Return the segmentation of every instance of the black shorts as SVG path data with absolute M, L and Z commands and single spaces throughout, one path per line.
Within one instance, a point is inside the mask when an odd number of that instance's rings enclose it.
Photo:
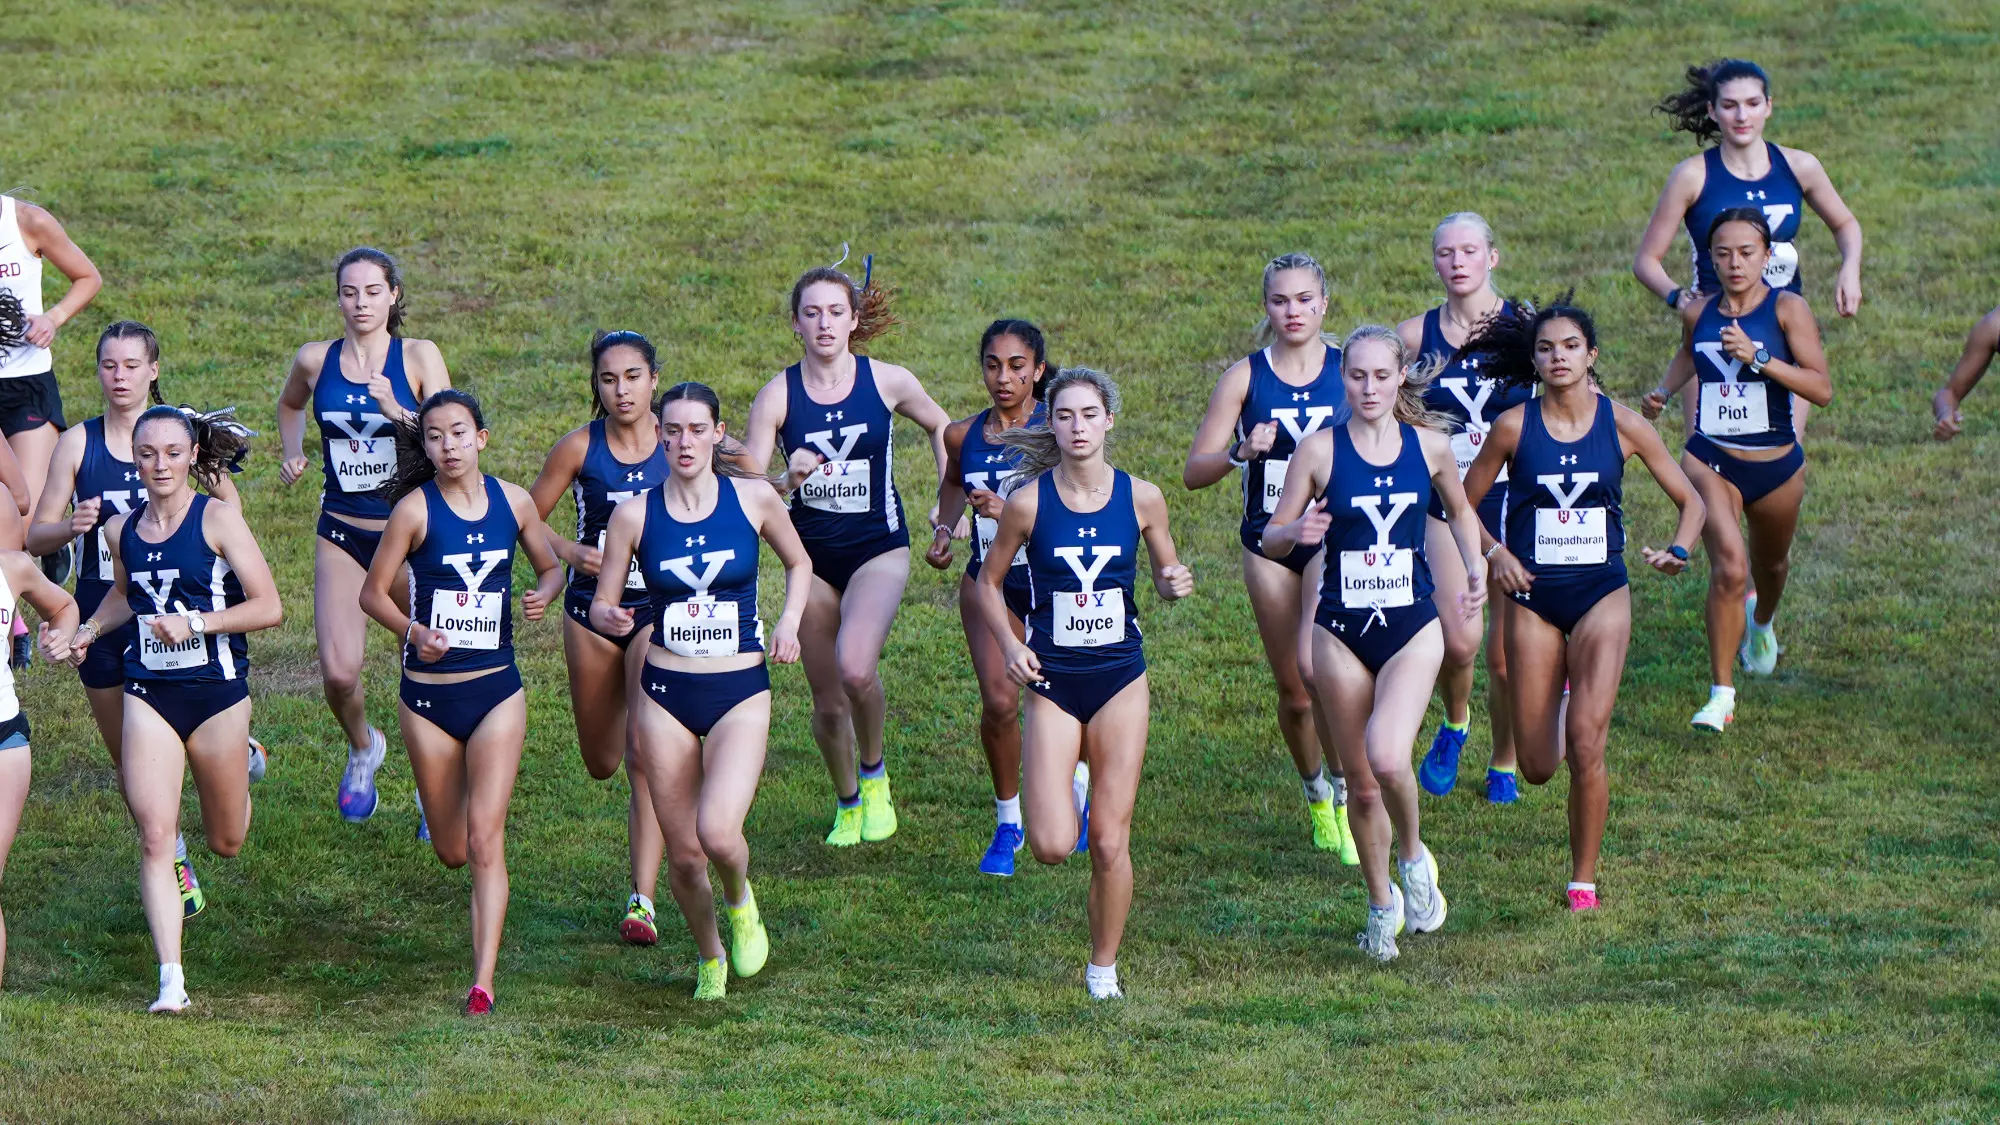
M 467 743 L 489 714 L 500 705 L 525 689 L 516 664 L 511 663 L 486 675 L 460 681 L 438 682 L 417 681 L 405 676 L 400 680 L 399 699 L 414 716 L 421 717 L 459 743 Z
M 1747 508 L 1786 483 L 1804 467 L 1803 446 L 1794 442 L 1789 453 L 1774 460 L 1756 461 L 1739 458 L 1704 435 L 1696 432 L 1687 438 L 1685 452 L 1705 464 L 1739 492 L 1743 505 Z
M 907 527 L 899 525 L 896 531 L 871 535 L 865 539 L 804 540 L 803 544 L 812 563 L 814 576 L 824 580 L 840 594 L 844 594 L 853 576 L 863 565 L 884 554 L 898 550 L 907 551 L 910 545 Z
M 173 728 L 184 744 L 208 720 L 248 698 L 247 681 L 240 677 L 233 680 L 217 681 L 127 680 L 125 687 L 126 694 L 144 702 Z
M 9 437 L 51 424 L 58 430 L 66 429 L 59 388 L 52 370 L 33 375 L 0 379 L 0 432 Z
M 31 738 L 31 732 L 28 719 L 24 711 L 17 713 L 15 717 L 0 723 L 0 751 L 29 745 Z
M 1042 663 L 1042 678 L 1030 684 L 1030 689 L 1049 700 L 1081 724 L 1087 726 L 1106 704 L 1146 673 L 1147 668 L 1142 651 L 1101 665 L 1092 666 L 1087 662 L 1073 666 L 1053 666 L 1046 658 Z
M 1316 626 L 1325 630 L 1357 657 L 1372 675 L 1379 675 L 1383 667 L 1425 628 L 1438 619 L 1434 601 L 1427 597 L 1405 606 L 1357 610 L 1321 598 L 1314 616 Z
M 365 570 L 371 568 L 374 556 L 379 546 L 383 530 L 356 526 L 322 511 L 317 526 L 317 536 L 342 550 Z
M 647 695 L 682 726 L 698 738 L 705 738 L 738 704 L 770 690 L 768 664 L 760 663 L 750 667 L 726 672 L 698 673 L 659 668 L 649 664 L 642 672 L 642 684 Z
M 583 593 L 570 588 L 564 595 L 564 612 L 593 634 L 613 643 L 622 650 L 629 648 L 633 640 L 645 626 L 656 623 L 651 619 L 651 602 L 622 606 L 634 613 L 633 629 L 621 636 L 615 636 L 602 632 L 589 620 L 589 609 L 595 593 Z

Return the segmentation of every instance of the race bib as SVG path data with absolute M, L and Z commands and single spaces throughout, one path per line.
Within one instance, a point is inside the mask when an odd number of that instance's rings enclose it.
M 1122 589 L 1115 589 L 1093 592 L 1057 592 L 1052 597 L 1053 605 L 1054 639 L 1058 645 L 1068 647 L 1099 647 L 1123 641 L 1125 637 L 1125 609 Z
M 392 434 L 370 438 L 337 438 L 327 441 L 327 451 L 342 493 L 374 492 L 388 483 L 396 467 L 395 442 Z
M 499 649 L 502 620 L 507 611 L 507 593 L 498 591 L 476 592 L 436 590 L 432 598 L 430 627 L 444 633 L 451 649 L 484 650 L 490 651 Z
M 100 527 L 99 531 L 87 534 L 95 540 L 97 563 L 97 576 L 102 581 L 115 581 L 115 572 L 108 539 Z
M 1768 384 L 1762 383 L 1703 383 L 1701 387 L 1699 432 L 1712 436 L 1733 436 L 1762 434 L 1770 430 L 1767 401 Z
M 1381 548 L 1340 552 L 1341 603 L 1345 608 L 1356 609 L 1402 607 L 1414 604 L 1413 549 Z
M 628 562 L 628 571 L 624 589 L 631 591 L 645 590 L 646 586 L 643 575 L 639 568 L 636 551 Z M 607 538 L 607 531 L 599 531 L 596 545 L 601 554 L 604 549 Z
M 735 655 L 739 650 L 739 626 L 738 603 L 734 601 L 688 600 L 669 604 L 661 615 L 661 622 L 654 640 L 674 655 L 695 658 L 708 658 Z
M 1263 462 L 1263 486 L 1262 511 L 1267 515 L 1273 514 L 1278 508 L 1289 467 L 1290 459 L 1269 458 Z
M 983 560 L 990 556 L 992 545 L 997 536 L 998 520 L 976 515 L 974 521 L 978 543 L 979 557 Z M 1027 564 L 1025 542 L 1018 550 L 1010 566 L 1022 566 Z
M 872 500 L 871 464 L 865 460 L 830 460 L 823 463 L 800 484 L 800 495 L 807 506 L 824 512 L 844 514 L 860 514 L 870 511 Z
M 1799 258 L 1797 247 L 1794 242 L 1772 242 L 1771 253 L 1763 274 L 1764 282 L 1773 289 L 1781 289 L 1790 284 L 1796 276 Z
M 205 636 L 192 635 L 178 644 L 168 644 L 158 639 L 150 627 L 160 615 L 138 615 L 137 622 L 142 666 L 151 671 L 166 672 L 200 667 L 208 663 L 208 649 Z
M 1606 509 L 1599 507 L 1571 509 L 1536 509 L 1534 561 L 1536 565 L 1591 565 L 1607 563 L 1608 558 L 1608 529 Z
M 1450 441 L 1460 480 L 1463 481 L 1488 436 L 1486 431 L 1467 429 L 1451 435 Z M 1508 480 L 1508 470 L 1504 461 L 1496 477 L 1496 483 Z

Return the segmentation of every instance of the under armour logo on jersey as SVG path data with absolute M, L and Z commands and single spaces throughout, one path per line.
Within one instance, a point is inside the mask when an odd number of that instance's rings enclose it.
M 685 546 L 690 548 L 698 546 L 705 546 L 706 542 L 705 534 L 694 536 L 686 537 L 685 542 Z
M 1559 455 L 1559 466 L 1567 466 L 1577 464 L 1579 459 L 1578 455 Z
M 350 405 L 360 404 L 364 404 L 370 401 L 370 396 L 364 394 L 362 395 L 348 394 L 344 396 L 345 402 Z
M 1370 521 L 1376 531 L 1376 540 L 1372 547 L 1378 550 L 1394 550 L 1390 538 L 1390 530 L 1403 513 L 1417 501 L 1418 497 L 1415 492 L 1390 493 L 1386 498 L 1391 507 L 1385 516 L 1380 506 L 1385 497 L 1378 495 L 1350 497 L 1351 506 L 1362 511 Z M 1378 478 L 1376 486 L 1393 485 L 1393 478 Z
M 127 471 L 123 473 L 124 481 L 129 483 L 139 481 L 140 475 L 135 471 Z
M 628 483 L 643 481 L 646 474 L 644 470 L 634 470 L 626 472 L 624 480 Z
M 481 565 L 476 572 L 467 565 L 475 559 L 472 553 L 449 554 L 442 556 L 442 561 L 453 568 L 463 580 L 465 592 L 480 592 L 480 584 L 509 555 L 505 549 L 478 552 L 478 559 Z
M 1729 355 L 1719 341 L 1697 341 L 1694 346 L 1696 351 L 1707 359 L 1723 376 L 1725 382 L 1736 382 L 1743 367 L 1742 362 Z M 1752 340 L 1752 346 L 1756 349 L 1764 349 L 1765 345 L 1762 341 Z
M 465 540 L 467 545 L 482 544 L 486 541 L 483 532 L 480 533 L 470 533 L 466 535 Z
M 1394 483 L 1393 475 L 1385 477 L 1374 477 L 1374 487 L 1380 488 L 1387 487 L 1393 487 Z
M 830 430 L 812 432 L 805 435 L 805 440 L 817 448 L 827 461 L 845 461 L 859 437 L 867 432 L 868 426 L 866 423 L 843 427 L 838 431 L 843 443 L 837 448 L 830 444 L 835 432 Z M 830 421 L 840 420 L 839 412 L 828 415 Z
M 1458 361 L 1458 366 L 1463 369 L 1477 371 L 1481 365 L 1481 358 L 1477 355 L 1460 358 Z
M 148 552 L 146 560 L 149 563 L 157 562 L 163 560 L 163 552 Z
M 165 569 L 157 572 L 147 571 L 132 571 L 128 577 L 142 588 L 152 600 L 156 613 L 164 614 L 168 612 L 168 600 L 172 592 L 172 583 L 180 574 L 179 569 Z M 149 556 L 149 561 L 156 560 L 160 557 L 157 553 Z
M 1108 562 L 1122 554 L 1123 547 L 1114 546 L 1092 546 L 1089 550 L 1093 561 L 1087 566 L 1083 562 L 1085 548 L 1078 546 L 1057 547 L 1051 552 L 1065 561 L 1081 583 L 1081 593 L 1092 593 L 1095 581 Z M 1089 534 L 1094 535 L 1096 529 L 1088 529 Z
M 826 413 L 825 420 L 829 422 L 844 421 L 844 411 L 830 411 Z
M 1293 392 L 1290 399 L 1295 402 L 1302 401 L 1310 401 L 1311 396 L 1310 391 L 1305 391 L 1301 392 Z
M 1547 487 L 1557 500 L 1559 508 L 1564 509 L 1576 508 L 1576 503 L 1587 486 L 1599 480 L 1599 475 L 1596 471 L 1570 474 L 1542 474 L 1537 476 L 1537 481 Z M 1574 482 L 1572 487 L 1564 489 L 1565 476 L 1570 481 Z
M 1079 538 L 1093 538 L 1097 537 L 1098 529 L 1094 527 L 1078 528 L 1078 534 Z
M 1331 418 L 1335 408 L 1331 405 L 1305 407 L 1303 411 L 1306 421 L 1303 427 L 1297 421 L 1301 411 L 1296 409 L 1275 409 L 1271 411 L 1271 417 L 1282 425 L 1296 443 L 1315 432 Z M 1294 394 L 1295 400 L 1302 396 Z
M 734 549 L 706 553 L 700 556 L 705 569 L 698 576 L 691 568 L 694 558 L 687 556 L 666 560 L 660 563 L 661 570 L 670 572 L 691 588 L 693 599 L 707 599 L 709 588 L 725 564 L 737 555 Z

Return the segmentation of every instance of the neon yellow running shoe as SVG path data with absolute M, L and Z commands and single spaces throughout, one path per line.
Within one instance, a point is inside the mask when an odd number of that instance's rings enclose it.
M 1342 834 L 1339 813 L 1341 807 L 1335 804 L 1331 796 L 1323 801 L 1308 801 L 1308 811 L 1311 824 L 1313 844 L 1317 850 L 1339 851 Z
M 851 807 L 838 807 L 835 823 L 825 840 L 826 844 L 836 847 L 849 847 L 857 845 L 862 840 L 863 807 L 858 805 Z
M 1344 802 L 1336 807 L 1336 818 L 1339 834 L 1339 861 L 1346 866 L 1358 866 L 1360 862 L 1356 845 L 1350 828 L 1348 806 Z
M 754 977 L 765 965 L 769 951 L 768 933 L 762 922 L 753 892 L 746 883 L 744 903 L 740 906 L 725 906 L 731 929 L 730 963 L 737 976 L 743 978 Z
M 726 992 L 727 968 L 722 957 L 702 961 L 699 965 L 697 982 L 694 994 L 695 1000 L 720 1000 L 725 998 Z
M 872 843 L 887 839 L 897 833 L 898 819 L 892 801 L 889 779 L 885 771 L 881 777 L 860 779 L 859 788 L 862 804 L 861 839 Z

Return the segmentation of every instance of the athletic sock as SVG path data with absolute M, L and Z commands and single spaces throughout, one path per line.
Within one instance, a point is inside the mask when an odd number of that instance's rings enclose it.
M 1443 724 L 1444 728 L 1461 734 L 1468 733 L 1469 729 L 1470 716 L 1468 716 L 1464 721 L 1454 722 L 1447 717 Z
M 859 771 L 859 776 L 864 779 L 877 779 L 886 776 L 886 756 L 872 766 L 862 765 Z
M 1733 703 L 1737 693 L 1732 686 L 1712 685 L 1711 690 L 1711 699 L 1720 698 Z
M 1329 780 L 1332 788 L 1333 798 L 1336 805 L 1343 806 L 1347 805 L 1347 787 L 1344 774 L 1335 774 Z
M 184 991 L 185 983 L 182 963 L 166 963 L 160 965 L 160 988 L 163 993 L 171 987 L 181 987 Z
M 639 907 L 648 912 L 654 911 L 654 904 L 652 900 L 646 896 L 635 891 L 631 896 L 630 903 Z
M 1566 891 L 1586 891 L 1594 894 L 1596 888 L 1594 882 L 1586 882 L 1572 881 L 1567 884 Z
M 1020 805 L 1020 798 L 1018 793 L 1015 797 L 995 800 L 997 823 L 1001 825 L 1011 825 L 1019 827 L 1023 824 Z
M 1092 962 L 1087 962 L 1086 973 L 1086 983 L 1092 992 L 1099 992 L 1108 989 L 1116 989 L 1118 985 L 1116 965 L 1106 966 L 1099 966 Z
M 861 803 L 860 795 L 858 790 L 852 795 L 838 798 L 838 806 L 843 809 L 850 808 L 858 808 Z
M 1334 787 L 1326 780 L 1324 765 L 1309 776 L 1302 776 L 1301 781 L 1305 796 L 1309 803 L 1318 803 L 1330 800 L 1334 794 Z
M 188 853 L 184 834 L 177 834 L 175 849 L 175 859 L 181 861 L 186 861 L 188 857 Z
M 744 893 L 741 899 L 736 901 L 731 901 L 725 893 L 724 899 L 726 908 L 733 911 L 742 909 L 749 901 L 751 897 L 751 891 L 746 880 Z
M 1512 775 L 1517 773 L 1517 766 L 1501 766 L 1489 765 L 1489 772 L 1507 774 Z

